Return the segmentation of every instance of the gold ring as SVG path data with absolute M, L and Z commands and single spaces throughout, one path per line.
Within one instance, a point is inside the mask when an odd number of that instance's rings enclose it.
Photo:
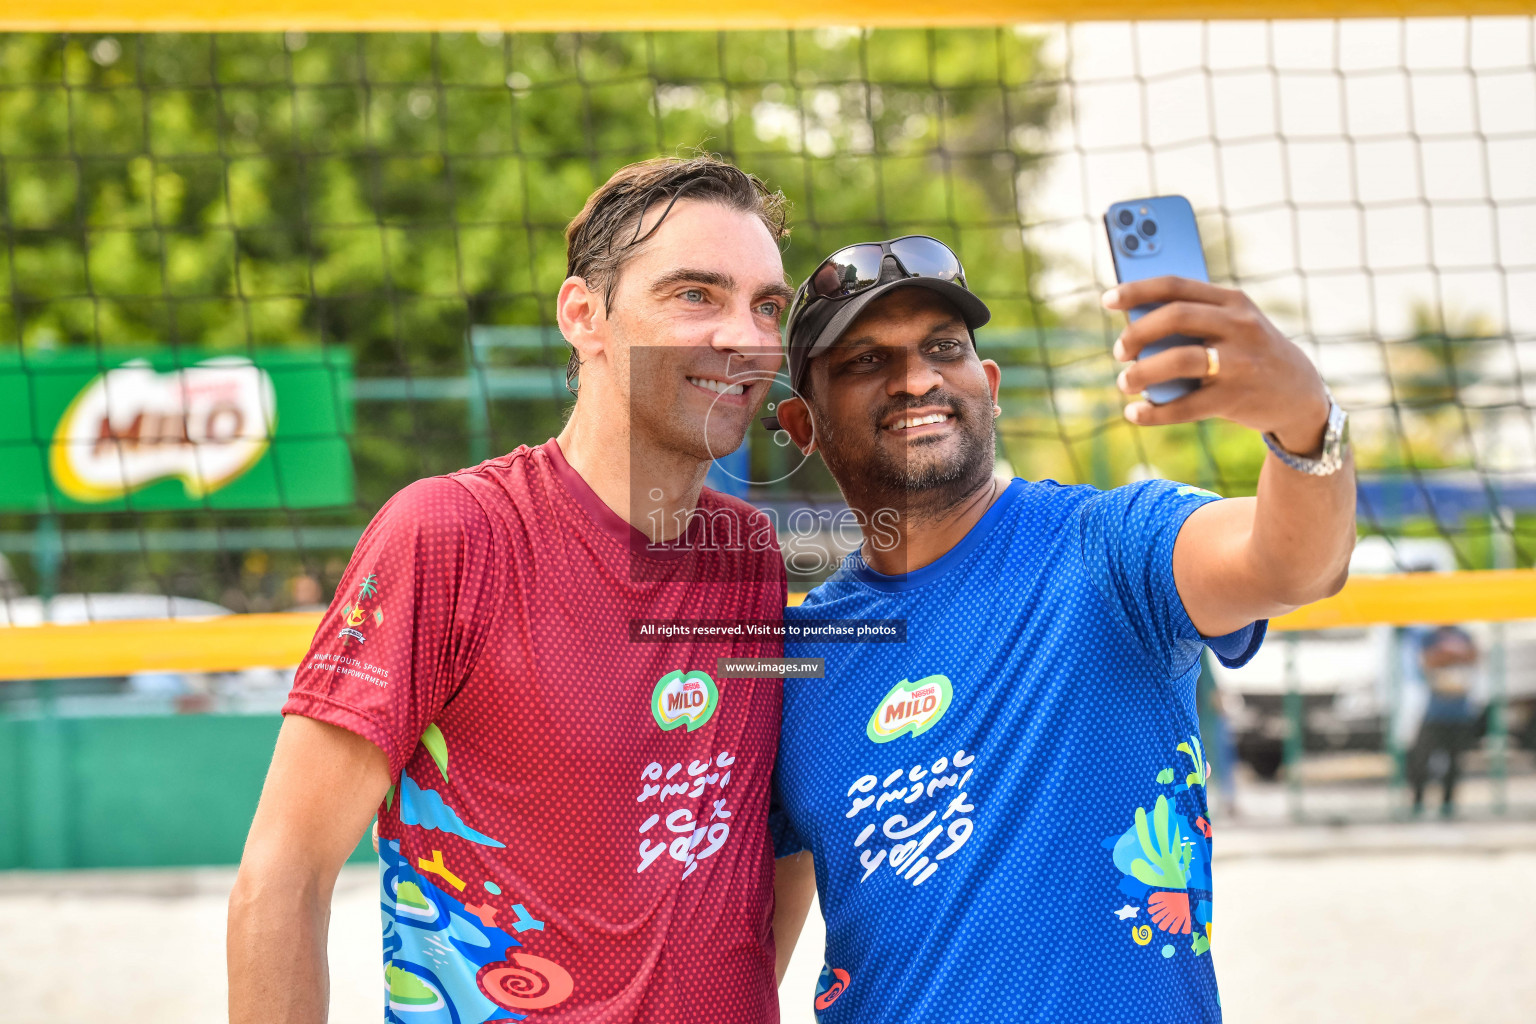
M 1205 351 L 1207 362 L 1207 370 L 1206 377 L 1210 378 L 1218 375 L 1220 370 L 1220 360 L 1218 352 L 1214 347 L 1206 346 Z

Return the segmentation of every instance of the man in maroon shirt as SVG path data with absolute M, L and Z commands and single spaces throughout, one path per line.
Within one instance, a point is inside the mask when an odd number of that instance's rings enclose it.
M 593 195 L 567 231 L 569 274 L 558 295 L 558 316 L 580 384 L 574 411 L 557 439 L 405 488 L 369 524 L 297 676 L 231 900 L 228 939 L 232 1023 L 322 1022 L 327 1010 L 326 934 L 331 893 L 339 868 L 378 813 L 386 1020 L 405 1023 L 535 1020 L 674 1024 L 777 1021 L 769 909 L 774 865 L 765 822 L 782 695 L 777 679 L 716 678 L 717 657 L 778 657 L 782 640 L 754 635 L 649 642 L 631 629 L 636 620 L 781 620 L 787 585 L 771 523 L 746 504 L 702 488 L 710 458 L 737 448 L 779 365 L 779 319 L 789 296 L 777 244 L 785 233 L 782 197 L 732 166 L 705 157 L 626 166 Z

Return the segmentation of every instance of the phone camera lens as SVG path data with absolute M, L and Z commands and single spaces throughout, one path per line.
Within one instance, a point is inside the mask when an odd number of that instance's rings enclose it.
M 1134 222 L 1134 215 L 1130 209 L 1121 209 L 1117 215 L 1117 219 L 1120 225 L 1124 227 L 1128 227 Z
M 1155 221 L 1146 218 L 1141 224 L 1139 229 L 1144 236 L 1150 238 L 1156 234 L 1158 229 Z
M 1140 241 L 1136 235 L 1132 234 L 1128 234 L 1122 238 L 1122 245 L 1127 252 L 1134 252 L 1138 250 L 1140 246 Z

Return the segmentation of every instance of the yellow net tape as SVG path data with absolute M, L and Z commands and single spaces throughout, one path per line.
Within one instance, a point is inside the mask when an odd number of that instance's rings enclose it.
M 238 615 L 198 620 L 150 620 L 0 629 L 0 680 L 119 676 L 141 671 L 229 671 L 255 666 L 287 667 L 300 662 L 321 620 L 320 612 Z M 1472 621 L 1502 621 L 1536 618 L 1536 570 L 1511 570 L 1354 577 L 1340 594 L 1272 621 L 1271 630 L 1286 631 L 1389 624 L 1400 625 Z M 791 594 L 790 604 L 799 604 L 804 594 Z

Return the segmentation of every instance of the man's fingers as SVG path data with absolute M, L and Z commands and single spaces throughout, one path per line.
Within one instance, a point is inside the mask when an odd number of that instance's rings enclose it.
M 1178 334 L 1199 338 L 1216 338 L 1231 334 L 1235 326 L 1231 310 L 1206 303 L 1177 301 L 1154 310 L 1128 326 L 1117 341 L 1114 351 L 1116 358 L 1125 361 L 1135 359 L 1144 347 L 1172 334 Z
M 1140 426 L 1156 426 L 1196 421 L 1219 415 L 1223 398 L 1218 388 L 1208 383 L 1189 394 L 1169 403 L 1157 405 L 1144 401 L 1134 402 L 1126 407 L 1125 414 L 1127 419 Z
M 1121 284 L 1105 292 L 1101 300 L 1106 309 L 1123 310 L 1146 304 L 1185 301 L 1228 306 L 1242 296 L 1241 292 L 1182 277 L 1164 276 Z
M 1161 382 L 1182 378 L 1204 378 L 1208 376 L 1209 362 L 1205 345 L 1178 345 L 1159 353 L 1145 357 L 1127 366 L 1121 373 L 1117 382 L 1122 391 L 1128 394 L 1138 394 Z

